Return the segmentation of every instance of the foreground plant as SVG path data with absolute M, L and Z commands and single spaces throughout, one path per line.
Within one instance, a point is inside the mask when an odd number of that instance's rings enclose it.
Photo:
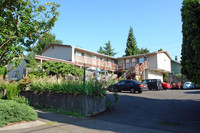
M 78 81 L 71 81 L 65 82 L 61 81 L 60 83 L 56 82 L 52 83 L 53 82 L 46 82 L 38 80 L 38 81 L 35 80 L 30 86 L 30 90 L 37 92 L 46 92 L 61 93 L 65 93 L 76 94 L 74 95 L 80 94 L 94 96 L 105 96 L 106 94 L 106 89 L 104 89 L 104 83 L 96 81 L 95 82 L 91 81 L 85 83 Z
M 1 100 L 0 98 L 0 127 L 1 127 L 10 123 L 14 123 L 24 121 L 33 121 L 37 119 L 37 114 L 33 109 L 33 108 L 27 105 L 18 103 L 14 101 L 10 100 Z

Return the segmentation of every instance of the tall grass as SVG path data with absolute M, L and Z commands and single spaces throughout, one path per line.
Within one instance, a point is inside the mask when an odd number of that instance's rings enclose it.
M 11 99 L 18 96 L 20 92 L 19 84 L 17 83 L 11 83 L 5 82 L 3 83 L 4 82 L 0 83 L 0 87 L 2 91 L 6 90 L 6 97 L 7 99 Z
M 85 83 L 85 85 L 84 87 L 84 83 L 79 81 L 65 81 L 55 82 L 51 82 L 48 80 L 45 81 L 40 79 L 41 80 L 36 80 L 32 82 L 30 86 L 30 90 L 37 92 L 41 91 L 44 92 L 58 92 L 76 94 L 83 94 L 93 96 L 104 96 L 106 93 L 106 89 L 104 89 L 104 83 L 96 81 L 90 81 Z

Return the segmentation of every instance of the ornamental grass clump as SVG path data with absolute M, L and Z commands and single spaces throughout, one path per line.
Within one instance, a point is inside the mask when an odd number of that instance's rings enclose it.
M 10 123 L 14 123 L 24 121 L 33 121 L 37 119 L 37 114 L 33 109 L 33 108 L 25 104 L 21 104 L 11 100 L 1 100 L 0 98 L 0 127 L 1 127 Z
M 78 95 L 76 94 L 81 94 L 93 96 L 105 96 L 106 94 L 106 89 L 104 89 L 104 83 L 96 81 L 95 82 L 93 81 L 86 82 L 84 86 L 84 83 L 81 81 L 66 81 L 68 82 L 61 81 L 60 83 L 56 82 L 48 82 L 37 80 L 39 81 L 34 81 L 30 86 L 30 90 L 34 91 L 35 92 L 45 92 L 62 93 L 68 93 Z

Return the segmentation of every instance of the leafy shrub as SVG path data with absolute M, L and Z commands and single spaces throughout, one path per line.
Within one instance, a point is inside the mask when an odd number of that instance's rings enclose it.
M 24 121 L 32 121 L 37 119 L 37 114 L 33 109 L 33 108 L 27 105 L 18 103 L 14 101 L 10 100 L 0 100 L 0 127 L 1 127 L 10 123 L 12 123 Z
M 43 77 L 47 76 L 46 72 L 42 70 L 38 70 L 36 71 L 32 71 L 28 73 L 28 76 L 31 77 L 35 76 L 36 78 Z
M 18 96 L 20 97 L 15 97 L 11 98 L 11 100 L 16 101 L 18 103 L 29 105 L 30 105 L 30 101 L 26 98 L 23 96 Z
M 0 67 L 0 75 L 5 75 L 6 71 L 6 67 Z
M 30 88 L 30 90 L 37 92 L 41 91 L 44 92 L 60 92 L 65 93 L 78 94 L 84 94 L 94 96 L 105 96 L 106 92 L 106 89 L 104 89 L 104 84 L 101 82 L 91 82 L 93 81 L 87 82 L 85 83 L 85 87 L 83 82 L 74 81 L 68 82 L 55 83 L 47 82 L 43 82 L 37 81 L 39 82 L 35 82 L 31 83 Z
M 54 75 L 58 75 L 56 76 L 60 75 L 65 76 L 65 75 L 72 74 L 74 76 L 83 76 L 83 69 L 77 68 L 73 65 L 67 64 L 62 62 L 58 62 L 48 61 L 42 64 L 42 68 L 50 72 L 50 74 Z

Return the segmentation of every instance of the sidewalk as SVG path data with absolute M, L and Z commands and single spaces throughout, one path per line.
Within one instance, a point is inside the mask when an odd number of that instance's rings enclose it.
M 101 120 L 90 119 L 86 118 L 76 118 L 60 114 L 49 112 L 44 112 L 39 110 L 35 110 L 38 112 L 38 120 L 36 123 L 35 121 L 36 127 L 32 127 L 33 123 L 30 122 L 26 123 L 26 127 L 30 127 L 28 128 L 23 128 L 24 123 L 16 125 L 13 125 L 15 128 L 11 126 L 4 128 L 7 129 L 1 128 L 0 129 L 0 133 L 30 133 L 28 132 L 35 133 L 101 133 L 99 132 L 113 133 L 117 132 L 118 133 L 128 133 L 132 132 L 139 133 L 169 133 L 169 132 L 158 130 L 138 127 L 125 125 L 117 123 L 109 122 Z M 16 129 L 16 126 L 17 127 L 21 128 L 20 129 Z

